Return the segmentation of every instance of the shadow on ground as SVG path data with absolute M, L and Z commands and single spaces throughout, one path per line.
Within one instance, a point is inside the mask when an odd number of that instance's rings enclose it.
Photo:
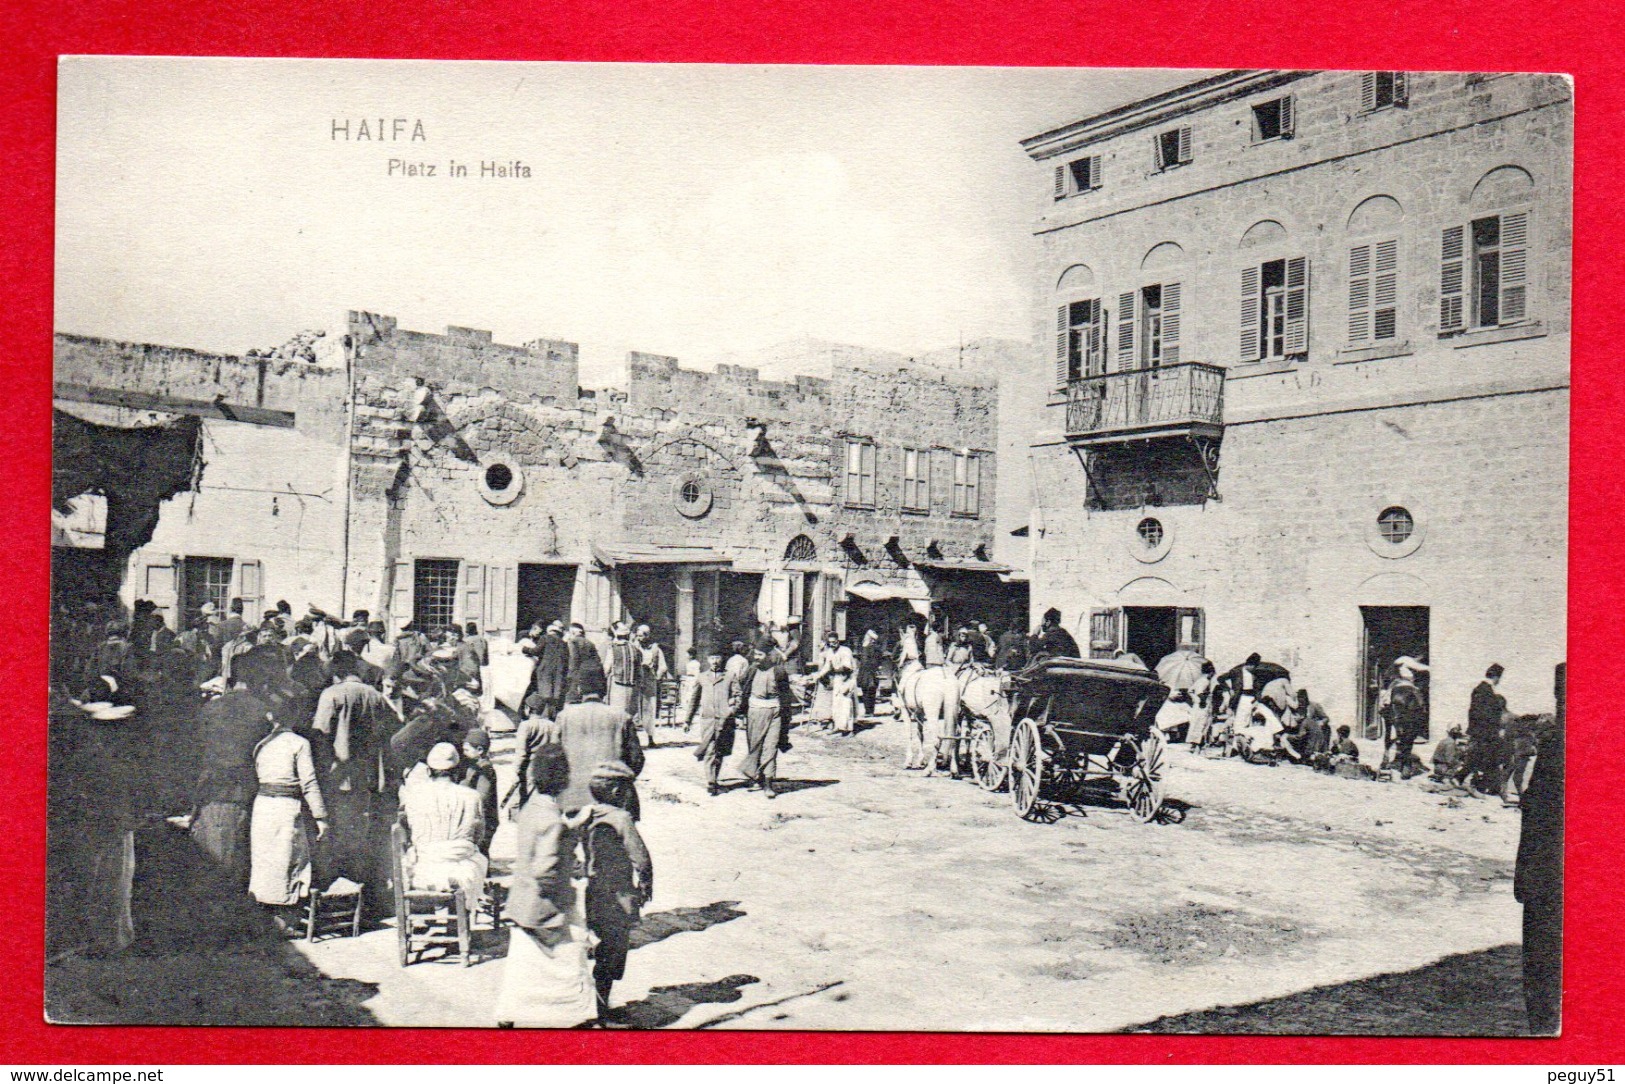
M 229 885 L 186 834 L 163 825 L 137 831 L 137 871 L 131 903 L 137 940 L 119 955 L 96 959 L 69 954 L 46 967 L 46 1018 L 61 1023 L 371 1026 L 378 1022 L 362 1004 L 377 994 L 377 984 L 325 976 L 289 944 L 265 912 L 237 886 Z
M 1423 968 L 1311 989 L 1276 999 L 1161 1018 L 1122 1030 L 1133 1033 L 1436 1036 L 1521 1036 L 1527 1034 L 1522 997 L 1520 947 L 1509 944 L 1473 953 L 1450 956 Z
M 628 1003 L 618 1011 L 619 1023 L 624 1027 L 636 1029 L 656 1029 L 672 1025 L 694 1007 L 701 1004 L 727 1004 L 740 1001 L 744 987 L 761 981 L 754 975 L 737 974 L 712 982 L 692 983 L 652 988 L 645 999 Z
M 699 932 L 716 925 L 744 917 L 746 913 L 738 908 L 738 901 L 717 901 L 702 907 L 685 907 L 643 915 L 630 937 L 630 947 L 635 950 L 660 941 L 682 932 Z

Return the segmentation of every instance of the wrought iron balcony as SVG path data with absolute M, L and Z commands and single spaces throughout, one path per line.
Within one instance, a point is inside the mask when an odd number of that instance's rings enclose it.
M 1115 372 L 1072 380 L 1067 389 L 1066 436 L 1076 444 L 1094 444 L 1171 436 L 1216 437 L 1222 434 L 1225 368 L 1197 363 L 1180 363 L 1153 368 Z

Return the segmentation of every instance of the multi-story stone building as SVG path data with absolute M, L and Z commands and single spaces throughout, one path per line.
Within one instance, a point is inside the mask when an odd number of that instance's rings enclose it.
M 555 618 L 579 620 L 596 636 L 622 616 L 648 622 L 677 656 L 744 633 L 759 620 L 804 622 L 808 649 L 825 628 L 881 627 L 933 605 L 964 617 L 998 616 L 1007 568 L 993 560 L 997 405 L 996 377 L 850 356 L 822 376 L 769 381 L 750 368 L 686 371 L 672 358 L 633 353 L 624 391 L 579 389 L 575 344 L 543 340 L 507 347 L 486 332 L 450 327 L 443 336 L 400 330 L 393 318 L 352 311 L 339 327 L 269 356 L 235 357 L 58 334 L 55 374 L 60 435 L 56 470 L 59 506 L 85 488 L 106 497 L 106 547 L 76 552 L 63 530 L 59 579 L 83 592 L 152 599 L 172 624 L 240 596 L 251 613 L 284 598 L 300 613 L 308 603 L 434 626 L 471 621 L 502 637 Z M 83 470 L 106 447 L 145 426 L 156 452 L 118 478 Z
M 1048 401 L 1034 439 L 1039 505 L 1032 518 L 1034 608 L 1057 605 L 1094 655 L 1129 648 L 1151 662 L 1178 646 L 1196 647 L 1227 668 L 1254 650 L 1285 663 L 1334 717 L 1369 738 L 1380 734 L 1373 707 L 1383 670 L 1407 653 L 1430 662 L 1434 737 L 1465 717 L 1468 693 L 1491 661 L 1508 666 L 1503 689 L 1515 710 L 1550 710 L 1553 665 L 1565 656 L 1572 100 L 1563 78 L 1463 73 L 1232 71 L 1035 136 L 1022 144 L 1039 166 L 1036 287 Z

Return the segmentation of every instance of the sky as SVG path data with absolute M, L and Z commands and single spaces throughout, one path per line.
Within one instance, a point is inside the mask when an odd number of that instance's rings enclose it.
M 440 332 L 448 323 L 491 330 L 501 343 L 550 337 L 580 343 L 584 384 L 615 382 L 629 350 L 673 355 L 695 368 L 798 339 L 833 341 L 915 354 L 984 337 L 1031 337 L 1031 229 L 1048 191 L 1047 173 L 1020 150 L 1019 139 L 1196 78 L 1204 73 L 1115 70 L 65 58 L 59 72 L 56 330 L 232 353 L 273 346 L 355 308 L 397 317 L 402 328 Z M 359 141 L 362 118 L 405 119 L 400 141 Z M 481 161 L 527 165 L 529 178 L 479 177 Z M 390 175 L 389 160 L 435 165 L 435 176 Z M 448 176 L 453 160 L 470 166 L 468 177 Z M 425 140 L 407 139 L 420 120 Z

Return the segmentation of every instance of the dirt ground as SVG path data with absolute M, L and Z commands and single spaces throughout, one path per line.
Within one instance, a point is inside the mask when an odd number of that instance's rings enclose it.
M 900 724 L 880 719 L 853 738 L 794 731 L 795 750 L 779 761 L 786 792 L 773 801 L 737 786 L 712 799 L 680 730 L 662 732 L 674 743 L 652 750 L 643 779 L 644 833 L 657 862 L 656 891 L 615 1001 L 632 1027 L 928 1030 L 1522 1034 L 1517 907 L 1510 890 L 1519 814 L 1491 801 L 1446 798 L 1409 783 L 1370 783 L 1170 751 L 1167 822 L 1142 826 L 1109 804 L 1067 808 L 1051 824 L 1019 821 L 1006 795 L 902 770 Z M 398 968 L 391 928 L 309 944 L 276 940 L 250 905 L 227 900 L 179 918 L 157 886 L 195 865 L 183 835 L 149 841 L 137 902 L 140 943 L 117 960 L 62 959 L 48 969 L 47 998 L 55 1020 L 490 1026 L 506 934 L 480 930 L 482 960 L 471 967 L 433 960 Z M 492 849 L 499 861 L 512 843 L 505 825 Z M 499 771 L 508 772 L 509 748 L 498 739 Z

